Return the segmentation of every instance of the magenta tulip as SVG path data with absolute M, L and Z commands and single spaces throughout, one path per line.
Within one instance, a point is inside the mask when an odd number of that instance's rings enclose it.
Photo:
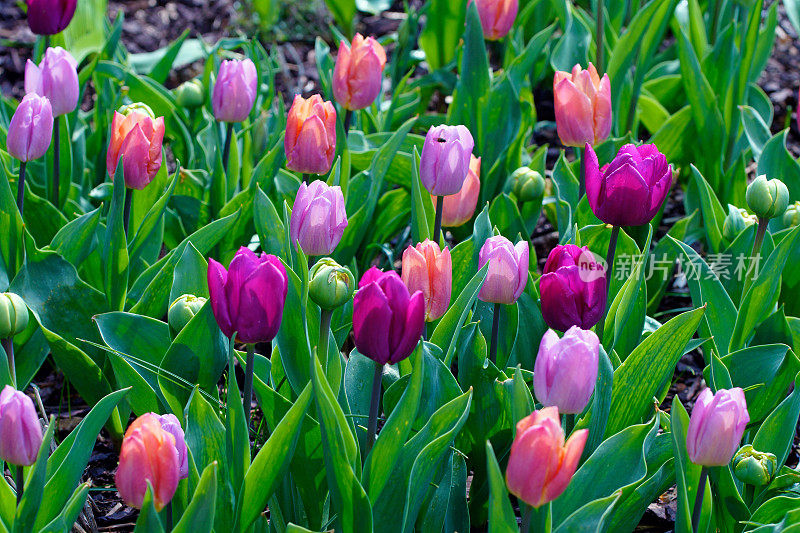
M 486 277 L 478 296 L 480 300 L 491 303 L 510 304 L 515 303 L 523 291 L 528 280 L 529 258 L 529 249 L 527 241 L 521 241 L 514 245 L 506 238 L 502 236 L 495 236 L 486 240 L 479 253 L 479 268 L 481 268 L 489 261 L 489 265 Z
M 542 338 L 534 367 L 534 389 L 537 399 L 545 406 L 556 406 L 561 413 L 576 414 L 584 411 L 594 390 L 598 372 L 599 352 L 599 339 L 594 332 L 573 326 L 560 339 L 554 330 L 549 329 Z
M 60 47 L 47 48 L 43 59 L 39 66 L 30 60 L 26 63 L 24 84 L 26 93 L 34 93 L 48 98 L 52 107 L 53 116 L 57 117 L 71 112 L 76 108 L 80 92 L 76 61 L 69 52 Z
M 232 123 L 244 121 L 249 115 L 253 107 L 256 98 L 258 86 L 258 79 L 256 67 L 250 58 L 242 61 L 234 60 L 224 60 L 220 66 L 212 95 L 212 104 L 214 115 L 218 121 Z
M 77 0 L 27 0 L 27 14 L 29 27 L 33 33 L 41 35 L 54 35 L 63 31 L 70 23 L 75 13 L 77 4 Z
M 549 255 L 545 265 L 544 272 L 540 279 L 541 308 L 543 317 L 548 326 L 560 331 L 566 331 L 573 326 L 588 330 L 602 318 L 606 305 L 606 275 L 602 265 L 596 262 L 592 253 L 586 248 L 569 244 L 555 247 Z
M 43 438 L 42 429 L 32 400 L 22 392 L 6 385 L 0 393 L 0 459 L 10 464 L 20 466 L 29 466 L 35 463 Z
M 30 92 L 23 99 L 17 108 L 10 122 L 7 137 L 7 147 L 9 154 L 22 162 L 28 162 L 42 157 L 47 151 L 51 144 L 54 120 L 51 104 L 47 98 Z
M 461 190 L 470 168 L 470 160 L 474 146 L 474 142 L 471 134 L 465 126 L 452 126 L 442 125 L 430 128 L 426 136 L 420 159 L 420 178 L 423 184 L 430 193 L 435 196 L 445 196 L 457 194 Z
M 705 466 L 723 466 L 728 465 L 740 444 L 743 433 L 750 420 L 743 389 L 737 387 L 729 390 L 721 389 L 715 394 L 708 388 L 703 390 L 694 405 L 687 431 L 686 443 L 688 456 L 694 464 Z
M 341 239 L 344 231 L 348 224 L 343 195 L 340 186 L 328 186 L 324 181 L 316 180 L 309 185 L 305 182 L 301 184 L 294 202 L 290 223 L 290 236 L 292 243 L 299 244 L 305 254 L 315 256 L 332 254 Z

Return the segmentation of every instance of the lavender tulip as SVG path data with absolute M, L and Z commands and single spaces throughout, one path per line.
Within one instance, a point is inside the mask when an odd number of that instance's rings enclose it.
M 41 35 L 54 35 L 63 31 L 69 24 L 74 16 L 77 5 L 77 0 L 27 0 L 27 14 L 29 27 L 33 33 Z
M 10 386 L 5 386 L 0 395 L 0 459 L 10 464 L 20 466 L 29 466 L 35 463 L 43 438 L 41 426 L 33 403 L 29 397 L 22 392 L 16 390 Z
M 17 108 L 10 122 L 7 137 L 7 149 L 11 155 L 22 162 L 28 162 L 42 157 L 47 151 L 50 145 L 52 137 L 54 118 L 51 104 L 47 98 L 30 92 L 23 99 Z
M 299 244 L 305 254 L 312 255 L 327 255 L 332 253 L 340 241 L 347 224 L 347 219 L 343 195 L 339 186 L 327 186 L 324 181 L 316 180 L 309 185 L 305 183 L 301 184 L 294 202 L 290 224 L 290 236 L 292 243 Z
M 743 390 L 737 387 L 729 390 L 721 389 L 714 395 L 710 389 L 704 389 L 694 405 L 687 431 L 686 443 L 688 456 L 694 464 L 706 466 L 727 466 L 739 446 L 744 430 L 750 419 Z
M 474 145 L 473 137 L 465 126 L 452 126 L 443 125 L 430 128 L 426 136 L 421 155 L 420 166 L 420 178 L 427 190 L 434 196 L 446 196 L 456 194 L 460 191 L 469 171 L 470 159 Z
M 285 268 L 277 256 L 264 254 L 260 256 L 242 246 L 233 258 L 228 271 L 217 261 L 210 259 L 207 276 L 212 310 L 219 326 L 225 336 L 230 337 L 236 331 L 238 341 L 244 343 L 269 342 L 275 337 L 280 327 L 287 292 L 288 280 Z
M 71 112 L 76 108 L 80 92 L 76 61 L 69 52 L 60 47 L 46 49 L 43 60 L 38 66 L 29 59 L 26 64 L 24 85 L 26 93 L 34 93 L 48 98 L 51 104 L 53 116 L 58 117 Z
M 215 117 L 218 121 L 231 123 L 244 121 L 249 115 L 255 102 L 258 86 L 257 71 L 253 62 L 249 58 L 242 61 L 234 60 L 224 60 L 220 67 L 212 95 L 212 105 Z
M 545 406 L 556 406 L 561 414 L 580 414 L 585 408 L 594 390 L 598 372 L 599 352 L 599 339 L 594 332 L 573 326 L 560 339 L 555 331 L 551 329 L 546 332 L 541 341 L 534 369 L 534 389 L 537 399 Z
M 588 249 L 569 244 L 555 247 L 548 257 L 540 283 L 541 306 L 543 318 L 549 327 L 565 332 L 574 325 L 582 329 L 589 329 L 601 319 L 605 311 L 606 303 L 606 275 L 602 266 L 595 261 L 593 255 Z
M 184 479 L 188 478 L 188 456 L 187 445 L 185 441 L 185 435 L 181 425 L 177 417 L 173 414 L 159 415 L 152 413 L 159 418 L 162 429 L 173 435 L 175 442 L 175 447 L 178 453 L 179 471 L 179 479 Z
M 521 241 L 514 245 L 506 238 L 502 236 L 495 236 L 486 240 L 479 253 L 479 269 L 489 262 L 489 266 L 485 280 L 478 296 L 481 301 L 502 304 L 514 304 L 525 288 L 528 279 L 529 257 L 529 249 L 527 241 Z
M 616 226 L 636 226 L 646 224 L 657 214 L 667 195 L 672 184 L 672 170 L 665 157 L 653 143 L 639 146 L 627 144 L 622 147 L 612 162 L 600 169 L 596 154 L 587 142 L 585 152 L 585 169 L 586 191 L 589 204 L 594 214 L 603 222 Z

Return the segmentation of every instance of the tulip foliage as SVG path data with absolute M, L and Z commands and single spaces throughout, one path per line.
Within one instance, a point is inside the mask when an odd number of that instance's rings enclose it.
M 632 531 L 664 493 L 677 495 L 674 531 L 778 531 L 800 521 L 799 472 L 793 440 L 800 414 L 800 163 L 787 148 L 788 129 L 772 135 L 773 108 L 758 82 L 775 38 L 779 2 L 702 0 L 599 1 L 429 0 L 409 6 L 396 33 L 368 36 L 361 14 L 389 9 L 387 1 L 326 0 L 336 28 L 314 41 L 315 75 L 294 83 L 278 45 L 241 35 L 210 43 L 183 36 L 158 53 L 132 54 L 124 46 L 122 15 L 104 24 L 90 1 L 27 0 L 27 18 L 35 39 L 19 102 L 4 94 L 0 105 L 0 473 L 0 533 L 67 531 L 91 507 L 86 467 L 101 430 L 119 454 L 113 486 L 95 487 L 136 510 L 136 531 L 299 532 Z M 64 433 L 36 398 L 41 370 L 57 372 L 90 407 L 76 428 Z M 98 21 L 102 44 L 77 46 L 70 22 L 75 12 Z M 800 21 L 798 2 L 784 2 L 790 21 Z M 174 87 L 188 63 L 198 76 Z

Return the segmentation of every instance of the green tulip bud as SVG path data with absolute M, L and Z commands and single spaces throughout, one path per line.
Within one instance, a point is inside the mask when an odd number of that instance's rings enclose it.
M 777 179 L 767 180 L 765 176 L 761 175 L 756 178 L 747 188 L 746 193 L 746 199 L 748 206 L 753 213 L 760 218 L 769 219 L 781 216 L 787 209 L 789 202 L 789 194 L 786 185 L 781 181 Z
M 732 462 L 736 476 L 741 482 L 755 486 L 762 486 L 769 483 L 777 468 L 777 464 L 776 455 L 769 453 L 759 452 L 754 449 L 752 445 L 744 445 L 735 455 Z
M 178 105 L 185 108 L 197 108 L 202 106 L 205 100 L 205 89 L 201 80 L 197 79 L 193 79 L 183 83 L 174 90 L 174 94 Z
M 529 202 L 541 199 L 544 193 L 545 185 L 545 181 L 539 172 L 533 170 L 528 167 L 520 167 L 512 173 L 511 177 L 512 183 L 512 191 L 519 201 L 524 202 Z
M 6 293 L 0 293 L 0 338 L 4 339 L 9 338 L 25 330 L 28 324 L 29 316 L 27 306 L 21 297 L 13 293 L 8 292 Z
M 118 112 L 122 115 L 127 117 L 130 113 L 134 112 L 138 112 L 149 116 L 150 118 L 155 119 L 155 115 L 151 108 L 146 104 L 139 102 L 135 102 L 121 107 Z
M 201 309 L 205 304 L 208 298 L 199 297 L 189 294 L 184 294 L 174 300 L 170 306 L 168 312 L 168 322 L 170 326 L 176 333 L 181 331 Z
M 785 228 L 787 228 L 795 226 L 800 225 L 800 201 L 796 201 L 788 207 L 786 211 L 783 216 L 782 221 Z
M 728 241 L 732 241 L 736 239 L 740 233 L 750 226 L 758 222 L 757 217 L 749 213 L 745 210 L 741 209 L 729 204 L 728 207 L 728 214 L 724 220 L 722 232 L 724 238 Z
M 330 258 L 322 258 L 312 267 L 309 273 L 310 282 L 309 287 L 309 297 L 324 310 L 332 310 L 346 303 L 352 296 L 355 289 L 355 279 L 350 270 L 340 265 Z

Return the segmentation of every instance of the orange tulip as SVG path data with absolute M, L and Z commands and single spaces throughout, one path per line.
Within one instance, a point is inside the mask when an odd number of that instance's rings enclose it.
M 452 266 L 450 253 L 447 246 L 441 251 L 438 244 L 426 238 L 424 242 L 418 243 L 416 247 L 410 246 L 404 251 L 402 261 L 402 280 L 412 293 L 418 290 L 423 293 L 426 311 L 426 321 L 433 321 L 444 315 L 450 303 L 452 282 Z
M 469 221 L 473 215 L 476 208 L 480 192 L 480 180 L 481 158 L 471 155 L 468 173 L 460 191 L 456 194 L 443 197 L 442 227 L 457 227 L 462 225 Z M 432 195 L 432 200 L 435 206 L 436 201 L 436 197 Z
M 554 102 L 557 128 L 562 144 L 569 146 L 583 147 L 587 143 L 595 145 L 607 139 L 611 130 L 612 118 L 610 83 L 607 73 L 601 79 L 593 64 L 589 63 L 588 69 L 583 70 L 580 65 L 575 65 L 572 72 L 556 71 L 554 78 Z
M 356 34 L 350 46 L 344 41 L 340 42 L 332 81 L 334 97 L 339 104 L 346 109 L 355 110 L 367 108 L 373 103 L 380 91 L 382 74 L 386 61 L 386 55 L 382 46 L 372 37 L 365 38 L 360 34 Z
M 336 150 L 336 112 L 332 103 L 323 101 L 320 95 L 316 94 L 305 100 L 301 95 L 296 95 L 288 114 L 285 138 L 285 152 L 287 160 L 287 168 L 301 173 L 318 174 L 324 174 L 330 170 Z
M 526 503 L 537 508 L 555 499 L 563 493 L 574 474 L 585 445 L 588 433 L 586 429 L 575 431 L 565 443 L 565 436 L 560 424 L 557 407 L 546 407 L 520 420 L 516 426 L 516 436 L 512 444 L 506 475 L 507 484 L 510 492 Z

